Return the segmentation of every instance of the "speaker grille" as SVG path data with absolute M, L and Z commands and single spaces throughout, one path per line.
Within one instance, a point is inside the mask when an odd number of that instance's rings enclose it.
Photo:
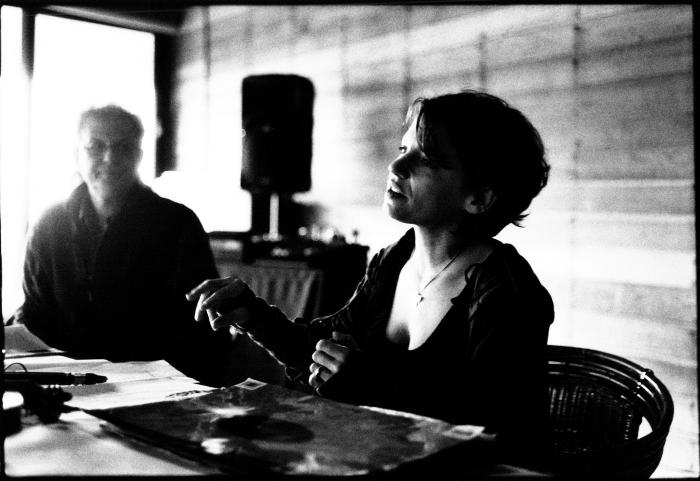
M 252 192 L 295 192 L 308 191 L 311 186 L 311 167 L 314 89 L 312 83 L 309 79 L 296 75 L 271 74 L 245 77 L 242 86 L 242 118 L 244 132 L 241 177 L 241 187 Z

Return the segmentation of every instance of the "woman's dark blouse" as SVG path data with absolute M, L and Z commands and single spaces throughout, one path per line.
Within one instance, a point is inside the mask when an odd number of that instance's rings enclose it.
M 470 266 L 465 272 L 467 282 L 462 292 L 452 300 L 452 306 L 430 337 L 418 348 L 409 350 L 388 340 L 386 330 L 399 273 L 414 249 L 414 235 L 411 229 L 397 242 L 383 249 L 373 257 L 365 275 L 348 304 L 336 313 L 307 323 L 302 320 L 289 322 L 280 311 L 258 298 L 251 311 L 251 322 L 245 327 L 252 338 L 264 346 L 300 380 L 308 378 L 311 355 L 318 339 L 330 338 L 333 330 L 353 334 L 361 350 L 347 367 L 329 380 L 319 391 L 323 395 L 343 401 L 401 410 L 442 419 L 455 423 L 481 425 L 500 434 L 504 440 L 534 442 L 547 427 L 547 396 L 545 351 L 549 327 L 554 317 L 552 300 L 526 261 L 511 245 L 501 244 L 481 263 Z

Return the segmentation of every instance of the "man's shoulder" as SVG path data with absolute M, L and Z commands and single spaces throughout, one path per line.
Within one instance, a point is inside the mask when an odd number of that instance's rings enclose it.
M 192 209 L 183 204 L 162 196 L 152 190 L 151 188 L 144 186 L 139 195 L 140 201 L 149 206 L 154 210 L 154 212 L 160 215 L 164 214 L 181 218 L 196 217 L 196 215 Z
M 53 225 L 60 224 L 65 225 L 67 220 L 77 218 L 81 206 L 84 202 L 89 201 L 89 196 L 85 182 L 78 185 L 71 191 L 67 197 L 61 200 L 55 201 L 48 206 L 40 215 L 34 225 Z
M 57 226 L 66 226 L 72 216 L 71 211 L 70 200 L 63 200 L 51 204 L 45 209 L 42 212 L 33 223 L 33 230 L 51 228 Z
M 72 235 L 73 229 L 75 222 L 67 201 L 60 201 L 52 204 L 48 207 L 32 222 L 27 234 L 28 249 L 37 249 L 41 246 L 47 247 L 53 245 L 65 244 Z

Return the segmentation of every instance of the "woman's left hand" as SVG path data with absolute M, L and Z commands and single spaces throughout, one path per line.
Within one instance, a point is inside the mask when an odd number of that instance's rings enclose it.
M 309 384 L 315 389 L 319 388 L 332 377 L 340 371 L 347 363 L 351 353 L 354 350 L 358 350 L 357 344 L 351 335 L 333 331 L 332 335 L 332 339 L 324 339 L 319 341 L 316 345 L 316 350 L 312 356 L 313 363 L 310 366 L 310 371 Z

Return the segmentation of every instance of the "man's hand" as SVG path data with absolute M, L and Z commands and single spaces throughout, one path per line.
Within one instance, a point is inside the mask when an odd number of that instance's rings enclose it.
M 310 371 L 309 384 L 315 389 L 319 388 L 333 376 L 339 372 L 347 363 L 352 351 L 358 351 L 357 345 L 354 339 L 351 335 L 333 331 L 331 340 L 325 339 L 319 341 L 316 345 L 316 350 L 312 356 L 313 363 L 310 366 Z
M 249 321 L 250 315 L 248 306 L 256 297 L 244 282 L 237 278 L 233 277 L 206 280 L 186 294 L 187 301 L 192 301 L 197 298 L 197 306 L 195 312 L 195 321 L 200 322 L 208 320 L 212 328 L 216 330 L 226 327 L 242 327 Z

